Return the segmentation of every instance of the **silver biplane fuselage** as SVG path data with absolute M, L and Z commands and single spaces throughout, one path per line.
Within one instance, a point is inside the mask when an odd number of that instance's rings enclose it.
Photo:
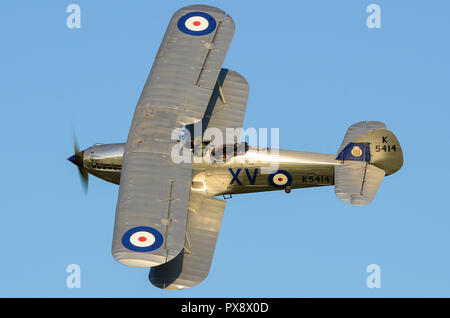
M 211 163 L 203 161 L 199 163 L 193 163 L 192 191 L 198 191 L 212 195 L 218 195 L 247 193 L 263 191 L 282 190 L 290 193 L 290 189 L 334 185 L 334 166 L 342 164 L 341 160 L 336 160 L 336 154 L 324 154 L 287 150 L 280 150 L 274 153 L 271 149 L 256 147 L 248 147 L 244 154 L 239 154 L 223 160 L 212 158 Z M 125 144 L 120 143 L 116 144 L 96 144 L 82 152 L 82 168 L 86 169 L 92 175 L 112 183 L 119 184 L 122 164 L 122 160 Z M 285 176 L 281 175 L 276 176 L 260 168 L 277 164 L 277 171 L 285 172 Z M 211 156 L 211 152 L 206 155 Z

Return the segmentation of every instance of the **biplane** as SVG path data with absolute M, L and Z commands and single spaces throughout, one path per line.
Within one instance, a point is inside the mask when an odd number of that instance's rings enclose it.
M 233 70 L 221 68 L 236 26 L 231 17 L 220 9 L 203 5 L 193 5 L 178 10 L 172 17 L 136 107 L 127 142 L 119 144 L 96 144 L 82 151 L 75 145 L 75 154 L 67 159 L 79 167 L 83 182 L 87 185 L 88 174 L 119 185 L 119 189 L 112 246 L 112 254 L 117 261 L 130 267 L 150 267 L 149 279 L 153 285 L 165 289 L 180 289 L 192 287 L 203 281 L 208 275 L 226 203 L 220 196 L 229 197 L 234 194 L 279 190 L 290 193 L 292 189 L 323 186 L 334 186 L 336 196 L 344 202 L 355 205 L 366 205 L 372 201 L 383 178 L 399 170 L 403 163 L 402 151 L 396 136 L 380 121 L 365 121 L 354 124 L 348 130 L 336 154 L 322 154 L 298 151 L 261 148 L 240 140 L 249 91 L 249 85 L 243 76 Z M 206 132 L 212 128 L 226 136 L 228 129 L 234 129 L 235 135 L 226 141 L 206 136 Z M 174 160 L 174 155 L 184 151 L 184 160 Z M 200 134 L 195 135 L 195 125 L 200 125 Z

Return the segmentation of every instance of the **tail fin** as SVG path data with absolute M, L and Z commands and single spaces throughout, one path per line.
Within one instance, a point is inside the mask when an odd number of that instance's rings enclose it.
M 343 201 L 355 205 L 366 205 L 372 201 L 384 176 L 389 175 L 399 170 L 403 164 L 403 156 L 401 147 L 395 135 L 390 131 L 386 127 L 382 122 L 372 121 L 360 122 L 353 125 L 348 129 L 340 148 L 338 152 L 337 160 L 341 160 L 341 164 L 335 166 L 335 192 L 337 197 Z

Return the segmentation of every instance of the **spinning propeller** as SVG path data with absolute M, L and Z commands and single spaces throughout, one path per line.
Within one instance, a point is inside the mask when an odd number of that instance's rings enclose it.
M 75 154 L 70 157 L 66 159 L 70 161 L 78 167 L 80 177 L 83 189 L 84 189 L 85 193 L 87 193 L 88 187 L 88 174 L 87 170 L 83 167 L 83 151 L 79 151 L 79 149 L 75 136 L 73 138 L 74 153 Z

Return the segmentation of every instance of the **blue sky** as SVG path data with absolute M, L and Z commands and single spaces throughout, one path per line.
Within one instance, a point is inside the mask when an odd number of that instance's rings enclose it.
M 72 129 L 76 132 L 80 146 L 85 148 L 97 142 L 110 143 L 125 141 L 136 103 L 171 15 L 179 8 L 194 3 L 185 1 L 3 1 L 0 12 L 0 36 L 2 43 L 0 54 L 0 84 L 2 155 L 0 245 L 0 296 L 53 297 L 450 297 L 450 278 L 448 185 L 449 169 L 446 160 L 450 155 L 449 139 L 450 27 L 450 3 L 442 1 L 202 1 L 227 11 L 235 20 L 236 32 L 224 66 L 238 71 L 248 79 L 251 89 L 244 127 L 280 128 L 280 148 L 325 153 L 336 153 L 348 126 L 361 120 L 381 120 L 396 134 L 403 148 L 406 163 L 400 171 L 384 180 L 373 203 L 364 207 L 349 206 L 335 198 L 333 187 L 296 190 L 287 196 L 283 191 L 235 196 L 228 201 L 210 274 L 206 281 L 191 290 L 176 292 L 158 290 L 147 281 L 148 270 L 129 268 L 116 262 L 110 252 L 118 187 L 91 176 L 88 196 L 84 195 L 74 166 L 65 159 L 72 154 Z M 66 288 L 66 267 L 73 263 L 81 266 L 81 289 Z M 81 29 L 68 29 L 66 8 L 71 2 L 81 6 Z M 366 7 L 373 2 L 381 7 L 381 29 L 368 29 Z M 366 286 L 367 268 L 371 263 L 381 266 L 381 289 L 370 289 Z

